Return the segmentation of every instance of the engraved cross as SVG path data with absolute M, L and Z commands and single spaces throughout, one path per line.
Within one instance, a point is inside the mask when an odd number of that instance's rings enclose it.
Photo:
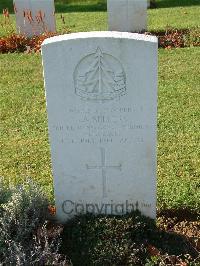
M 101 156 L 101 165 L 95 165 L 91 166 L 87 164 L 86 163 L 86 167 L 89 171 L 89 169 L 97 169 L 101 170 L 102 176 L 103 195 L 103 198 L 107 197 L 107 191 L 106 187 L 107 181 L 106 183 L 107 179 L 107 170 L 110 169 L 116 169 L 121 171 L 122 166 L 121 164 L 117 165 L 106 165 L 106 159 L 105 148 L 100 148 Z

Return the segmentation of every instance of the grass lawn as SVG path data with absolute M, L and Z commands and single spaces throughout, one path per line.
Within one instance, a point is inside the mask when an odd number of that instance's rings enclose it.
M 200 55 L 200 48 L 183 48 L 185 49 L 167 50 L 159 49 L 159 99 L 158 122 L 158 207 L 162 209 L 181 208 L 186 207 L 190 209 L 197 210 L 200 205 L 199 181 L 200 173 L 200 149 L 199 142 L 200 114 L 199 105 L 200 77 L 198 74 L 198 59 Z M 45 187 L 46 192 L 53 199 L 51 170 L 50 159 L 50 154 L 48 142 L 47 121 L 44 89 L 43 84 L 41 55 L 13 54 L 6 55 L 0 55 L 1 69 L 1 119 L 2 123 L 1 138 L 1 168 L 0 175 L 15 182 L 19 182 L 27 177 L 32 177 Z
M 68 224 L 64 229 L 62 250 L 72 259 L 73 265 L 99 265 L 138 265 L 136 261 L 131 264 L 129 259 L 134 259 L 140 256 L 141 249 L 145 253 L 143 244 L 148 238 L 149 243 L 161 250 L 163 254 L 177 255 L 191 253 L 189 242 L 200 250 L 193 241 L 200 241 L 197 218 L 200 206 L 200 86 L 199 64 L 200 47 L 189 47 L 191 48 L 167 49 L 159 49 L 159 78 L 158 101 L 158 184 L 157 189 L 158 211 L 157 227 L 148 228 L 147 223 L 132 217 L 94 218 L 85 216 L 72 222 L 72 229 Z M 0 117 L 1 121 L 0 130 L 0 175 L 5 181 L 17 184 L 29 177 L 41 185 L 50 199 L 54 201 L 53 186 L 53 180 L 51 170 L 50 149 L 48 139 L 47 117 L 44 86 L 43 81 L 41 55 L 37 53 L 31 54 L 0 54 Z M 62 30 L 64 26 L 71 29 L 72 32 L 99 30 L 107 30 L 106 0 L 56 0 L 56 16 L 58 29 Z M 157 0 L 157 8 L 148 10 L 148 30 L 157 31 L 162 31 L 169 27 L 181 29 L 199 27 L 200 0 Z M 14 30 L 15 25 L 13 13 L 10 30 L 0 25 L 0 36 L 7 35 Z M 12 0 L 0 0 L 0 10 L 7 7 L 12 12 Z M 156 256 L 152 256 L 152 261 L 144 266 L 162 265 L 155 262 Z M 63 26 L 61 18 L 61 12 L 64 16 L 66 22 Z M 118 264 L 119 259 L 130 262 Z M 14 215 L 13 223 L 19 223 Z M 14 201 L 13 208 L 19 212 Z M 0 15 L 0 24 L 4 17 Z M 91 264 L 91 260 L 97 262 L 97 264 Z M 196 263 L 188 265 L 192 266 L 200 265 Z M 105 264 L 111 259 L 112 264 Z M 0 239 L 0 255 L 1 253 L 1 237 Z M 176 265 L 172 263 L 163 265 Z M 187 238 L 182 238 L 182 233 Z M 72 237 L 68 241 L 67 236 Z M 139 244 L 140 250 L 136 250 Z
M 199 180 L 200 176 L 200 147 L 199 143 L 200 137 L 200 114 L 199 103 L 200 97 L 199 93 L 200 89 L 200 79 L 198 66 L 198 62 L 200 55 L 200 48 L 187 48 L 185 49 L 179 49 L 168 51 L 161 49 L 159 52 L 159 90 L 158 113 L 158 175 L 159 179 L 158 186 L 158 198 L 159 206 L 163 208 L 180 208 L 187 205 L 190 209 L 200 207 L 200 184 Z

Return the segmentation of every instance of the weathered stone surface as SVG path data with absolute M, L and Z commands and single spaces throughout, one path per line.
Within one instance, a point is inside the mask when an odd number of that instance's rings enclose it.
M 157 38 L 152 36 L 114 32 L 90 32 L 64 35 L 46 39 L 42 46 L 43 61 L 48 114 L 49 129 L 53 169 L 57 216 L 60 221 L 64 221 L 77 214 L 88 211 L 93 213 L 124 214 L 134 209 L 138 209 L 144 214 L 155 219 L 156 213 L 156 143 L 157 85 Z

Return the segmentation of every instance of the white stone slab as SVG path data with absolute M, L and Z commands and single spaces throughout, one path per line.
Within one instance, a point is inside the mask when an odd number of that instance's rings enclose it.
M 147 29 L 147 0 L 107 0 L 108 20 L 108 26 L 109 30 L 113 31 L 132 32 L 141 32 Z
M 13 1 L 14 5 L 14 9 L 16 17 L 16 22 L 17 32 L 23 34 L 27 36 L 39 35 L 45 32 L 56 32 L 55 13 L 54 0 L 15 0 Z
M 90 32 L 64 35 L 47 39 L 42 46 L 42 51 L 48 114 L 48 119 L 52 158 L 57 215 L 58 220 L 63 221 L 81 212 L 90 211 L 94 213 L 115 214 L 124 214 L 137 208 L 145 215 L 154 218 L 156 217 L 156 130 L 157 96 L 157 38 L 152 36 L 115 32 Z

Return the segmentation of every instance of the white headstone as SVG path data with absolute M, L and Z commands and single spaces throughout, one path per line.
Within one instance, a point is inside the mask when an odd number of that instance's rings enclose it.
M 146 30 L 147 26 L 147 0 L 107 0 L 108 20 L 109 30 L 113 31 L 132 32 L 140 32 Z
M 136 34 L 115 32 L 86 32 L 66 35 L 55 37 L 45 40 L 42 46 L 43 63 L 47 102 L 49 131 L 51 148 L 57 216 L 61 222 L 77 214 L 88 212 L 107 214 L 123 214 L 138 209 L 145 215 L 154 218 L 156 217 L 156 127 L 157 105 L 157 37 Z
M 55 13 L 54 0 L 14 0 L 14 9 L 16 17 L 16 22 L 17 32 L 21 34 L 23 34 L 27 36 L 39 35 L 45 32 L 55 32 L 56 30 L 55 17 Z

